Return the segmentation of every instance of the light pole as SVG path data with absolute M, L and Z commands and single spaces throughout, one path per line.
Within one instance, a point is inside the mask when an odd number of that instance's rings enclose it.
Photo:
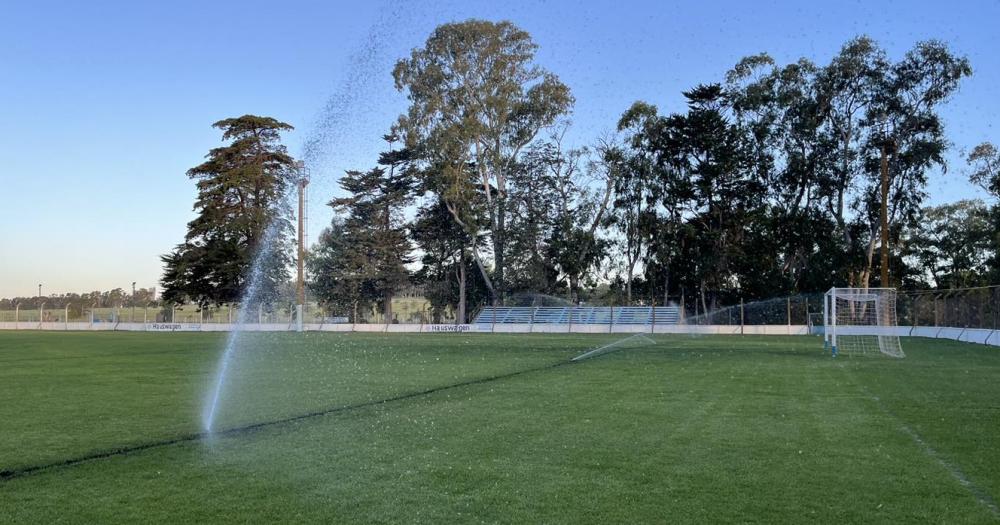
M 41 298 L 42 296 L 42 285 L 40 282 L 38 285 L 38 297 Z
M 297 305 L 295 309 L 297 324 L 297 331 L 303 331 L 303 315 L 305 300 L 304 269 L 305 246 L 306 240 L 305 226 L 307 221 L 306 212 L 306 191 L 310 178 L 309 171 L 301 160 L 296 166 L 299 178 L 297 182 L 298 192 L 298 232 L 297 275 Z
M 131 313 L 130 322 L 133 323 L 135 322 L 135 312 L 136 290 L 136 283 L 134 280 L 132 283 L 132 288 Z

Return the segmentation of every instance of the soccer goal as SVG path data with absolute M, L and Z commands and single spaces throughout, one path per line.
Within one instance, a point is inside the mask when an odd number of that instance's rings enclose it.
M 878 352 L 890 356 L 900 358 L 904 357 L 897 331 L 896 300 L 896 290 L 892 288 L 832 288 L 825 294 L 824 307 L 824 346 L 830 349 L 833 356 L 845 352 L 849 355 L 860 355 Z

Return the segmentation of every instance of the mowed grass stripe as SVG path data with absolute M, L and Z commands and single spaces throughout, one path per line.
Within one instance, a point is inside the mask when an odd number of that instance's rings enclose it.
M 646 522 L 989 522 L 995 519 L 931 460 L 857 389 L 849 374 L 899 379 L 874 383 L 885 402 L 924 409 L 926 422 L 951 418 L 945 393 L 975 404 L 955 390 L 965 370 L 991 364 L 988 355 L 915 340 L 901 366 L 886 369 L 880 360 L 834 361 L 823 357 L 813 338 L 714 338 L 658 337 L 658 346 L 613 353 L 573 366 L 440 392 L 393 405 L 379 405 L 216 440 L 200 440 L 20 478 L 0 488 L 0 522 L 120 522 L 153 521 L 233 523 L 250 521 L 391 522 L 535 522 L 558 523 Z M 405 369 L 417 375 L 430 373 L 436 366 L 466 366 L 469 360 L 447 361 L 445 355 L 469 353 L 477 363 L 497 367 L 485 358 L 505 356 L 518 366 L 527 362 L 521 347 L 536 346 L 544 359 L 566 359 L 575 347 L 602 342 L 533 336 L 434 340 L 452 350 L 380 368 L 376 360 L 346 361 L 362 387 L 411 381 L 394 375 Z M 961 431 L 980 436 L 979 454 L 997 440 L 989 421 L 973 421 Z M 938 392 L 931 403 L 899 386 L 920 377 Z M 990 399 L 997 385 L 977 380 L 972 394 Z M 952 364 L 936 376 L 923 374 L 939 359 Z M 391 338 L 354 340 L 360 344 L 393 343 Z M 326 376 L 326 368 L 314 365 L 313 373 Z M 957 455 L 964 467 L 969 450 Z M 857 368 L 845 374 L 845 363 Z
M 64 354 L 101 352 L 101 357 L 84 362 L 36 362 L 0 367 L 0 381 L 8 387 L 0 391 L 0 421 L 6 421 L 8 431 L 0 434 L 0 470 L 11 472 L 137 448 L 200 434 L 199 415 L 204 392 L 213 372 L 221 338 L 191 334 L 149 334 L 145 338 L 126 337 L 119 341 L 100 334 L 16 334 L 61 347 Z M 473 349 L 453 348 L 456 335 L 424 336 L 412 341 L 397 337 L 360 335 L 352 336 L 295 337 L 281 336 L 248 339 L 246 354 L 239 355 L 233 375 L 227 379 L 222 428 L 245 428 L 260 422 L 277 421 L 422 392 L 428 389 L 525 370 L 562 361 L 603 338 L 537 338 L 527 345 L 517 339 L 517 348 L 501 352 L 473 347 L 476 338 L 460 340 Z M 186 354 L 130 352 L 138 339 L 155 348 L 188 348 Z M 0 338 L 0 351 L 8 352 L 25 337 Z M 121 356 L 108 359 L 106 346 L 118 343 Z M 490 341 L 505 344 L 512 339 L 500 337 Z M 79 350 L 72 344 L 82 338 Z M 37 351 L 30 344 L 25 353 Z

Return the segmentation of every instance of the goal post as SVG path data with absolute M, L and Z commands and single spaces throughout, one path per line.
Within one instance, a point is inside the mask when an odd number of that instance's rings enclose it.
M 824 347 L 830 350 L 834 357 L 843 352 L 853 355 L 859 355 L 878 352 L 890 356 L 900 358 L 905 356 L 902 350 L 898 333 L 896 309 L 896 290 L 892 288 L 832 288 L 824 295 Z

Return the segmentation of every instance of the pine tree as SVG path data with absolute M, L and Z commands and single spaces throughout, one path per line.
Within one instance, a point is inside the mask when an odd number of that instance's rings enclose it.
M 412 249 L 403 212 L 404 208 L 413 202 L 414 179 L 409 169 L 410 155 L 407 150 L 393 150 L 391 146 L 398 139 L 393 135 L 383 137 L 390 144 L 390 150 L 381 155 L 378 166 L 366 172 L 350 170 L 341 178 L 340 185 L 350 196 L 334 199 L 328 204 L 339 214 L 331 228 L 322 234 L 313 262 L 314 274 L 313 289 L 327 307 L 342 307 L 345 298 L 352 298 L 354 307 L 367 306 L 374 302 L 381 304 L 386 321 L 392 320 L 392 298 L 409 280 L 409 271 L 406 266 L 412 261 L 410 253 Z M 346 281 L 341 284 L 332 284 L 338 280 Z
M 165 267 L 161 283 L 164 288 L 163 297 L 167 302 L 195 301 L 202 306 L 240 301 L 255 257 L 266 241 L 268 246 L 260 261 L 262 278 L 257 297 L 264 301 L 274 300 L 281 283 L 288 279 L 291 239 L 290 209 L 284 199 L 285 192 L 294 181 L 295 161 L 280 142 L 282 132 L 294 129 L 290 125 L 269 117 L 245 115 L 216 122 L 213 127 L 223 130 L 223 139 L 230 144 L 210 150 L 206 161 L 187 172 L 188 177 L 197 181 L 198 195 L 194 205 L 198 216 L 189 223 L 184 242 L 162 257 Z

